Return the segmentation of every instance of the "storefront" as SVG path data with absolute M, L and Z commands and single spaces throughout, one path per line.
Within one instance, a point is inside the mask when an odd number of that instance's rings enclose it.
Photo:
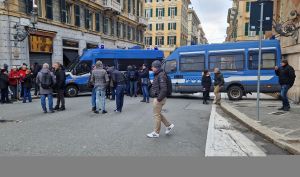
M 78 58 L 79 54 L 78 56 L 79 47 L 79 43 L 78 41 L 74 41 L 65 39 L 64 38 L 62 42 L 63 44 L 63 65 L 66 67 L 71 63 Z
M 34 65 L 32 64 L 37 63 L 41 65 L 45 63 L 47 63 L 52 66 L 53 43 L 53 40 L 56 34 L 53 32 L 39 31 L 35 31 L 37 32 L 32 32 L 29 37 L 29 61 L 30 65 Z

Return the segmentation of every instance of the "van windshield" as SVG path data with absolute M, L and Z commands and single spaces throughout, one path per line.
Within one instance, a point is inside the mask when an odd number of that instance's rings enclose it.
M 77 58 L 71 62 L 67 67 L 66 70 L 67 72 L 71 72 L 79 62 L 79 58 Z

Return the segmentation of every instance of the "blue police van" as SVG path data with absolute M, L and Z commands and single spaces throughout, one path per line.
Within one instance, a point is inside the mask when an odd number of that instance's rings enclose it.
M 117 67 L 121 71 L 126 71 L 128 65 L 134 65 L 138 67 L 142 66 L 145 62 L 149 67 L 154 60 L 164 60 L 164 53 L 159 50 L 153 50 L 131 49 L 126 50 L 122 49 L 90 49 L 85 51 L 81 57 L 77 60 L 70 64 L 67 68 L 66 73 L 67 77 L 66 82 L 66 95 L 69 97 L 74 97 L 78 95 L 78 93 L 89 92 L 92 90 L 88 86 L 88 81 L 92 67 L 98 60 L 101 60 L 104 66 L 113 66 Z
M 219 68 L 223 74 L 225 79 L 225 85 L 222 90 L 222 92 L 227 92 L 229 99 L 235 100 L 239 100 L 248 93 L 256 92 L 257 84 L 259 41 L 250 41 L 246 42 L 227 43 L 219 44 L 213 44 L 181 47 L 174 51 L 166 60 L 164 64 L 164 69 L 168 75 L 172 80 L 172 88 L 174 93 L 196 93 L 202 91 L 201 80 L 203 71 L 208 70 L 212 73 L 214 68 Z M 279 65 L 281 60 L 281 52 L 279 40 L 264 40 L 262 50 L 261 75 L 261 92 L 269 93 L 280 92 L 280 87 L 278 84 L 278 79 L 274 72 L 274 67 Z M 214 75 L 213 72 L 211 75 L 213 80 Z

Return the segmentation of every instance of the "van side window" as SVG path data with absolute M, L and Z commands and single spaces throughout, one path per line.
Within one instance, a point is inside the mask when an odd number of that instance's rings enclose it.
M 177 61 L 175 60 L 169 60 L 171 61 L 166 61 L 165 66 L 165 72 L 168 73 L 176 72 L 177 70 Z
M 77 75 L 81 75 L 86 74 L 91 72 L 92 66 L 92 61 L 82 61 L 76 66 L 75 73 Z
M 205 56 L 203 55 L 182 55 L 180 59 L 180 70 L 183 71 L 201 71 L 205 69 Z
M 275 67 L 276 63 L 276 55 L 275 51 L 264 51 L 262 52 L 261 69 L 273 69 Z M 249 52 L 249 69 L 255 70 L 258 69 L 258 57 L 259 59 L 258 51 L 253 51 Z
M 244 54 L 239 53 L 235 54 L 226 54 L 222 53 L 224 54 L 211 54 L 209 57 L 209 69 L 212 70 L 215 68 L 218 68 L 222 70 L 243 70 L 244 68 L 244 62 L 245 62 L 244 58 Z

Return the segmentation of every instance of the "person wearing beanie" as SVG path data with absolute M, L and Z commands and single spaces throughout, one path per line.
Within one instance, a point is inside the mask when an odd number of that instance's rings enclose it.
M 163 107 L 166 103 L 168 90 L 167 76 L 165 72 L 161 70 L 162 63 L 158 60 L 157 60 L 152 63 L 152 69 L 154 73 L 154 78 L 151 89 L 150 94 L 154 99 L 153 102 L 153 110 L 155 122 L 155 127 L 154 131 L 148 134 L 147 133 L 147 137 L 152 138 L 158 138 L 159 136 L 160 131 L 161 127 L 161 121 L 166 127 L 166 129 L 165 134 L 168 135 L 174 127 L 174 124 L 171 124 L 161 112 Z
M 94 112 L 94 113 L 99 114 L 100 106 L 100 98 L 101 96 L 102 114 L 103 114 L 107 113 L 106 109 L 105 109 L 106 93 L 106 87 L 107 87 L 109 82 L 109 78 L 107 73 L 106 70 L 103 69 L 103 65 L 101 61 L 97 61 L 95 65 L 96 68 L 92 71 L 91 82 L 93 83 L 95 91 L 96 91 L 96 109 Z
M 1 69 L 0 76 L 0 83 L 1 99 L 1 104 L 8 103 L 13 103 L 11 102 L 10 101 L 8 95 L 8 90 L 9 82 L 8 75 L 6 71 L 6 69 Z
M 279 83 L 281 87 L 281 91 L 282 107 L 277 110 L 289 111 L 290 109 L 290 104 L 287 95 L 289 89 L 294 85 L 295 79 L 296 78 L 295 71 L 293 67 L 289 65 L 287 60 L 282 60 L 281 63 L 281 67 L 275 66 L 275 73 L 279 78 Z

